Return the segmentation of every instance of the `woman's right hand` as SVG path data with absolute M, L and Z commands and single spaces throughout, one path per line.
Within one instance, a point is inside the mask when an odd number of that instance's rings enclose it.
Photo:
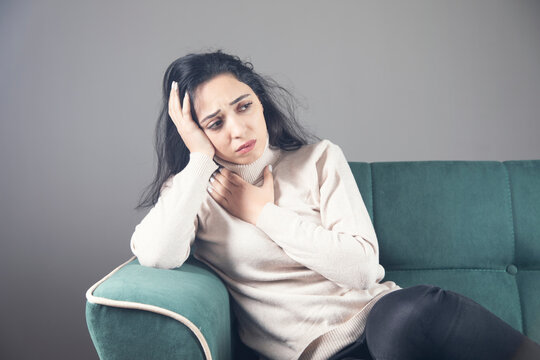
M 190 101 L 188 91 L 185 92 L 182 107 L 180 107 L 180 103 L 177 83 L 173 81 L 171 89 L 168 106 L 169 110 L 168 112 L 176 127 L 180 135 L 190 152 L 202 152 L 213 158 L 215 154 L 215 148 L 207 136 L 202 129 L 200 129 L 191 116 Z

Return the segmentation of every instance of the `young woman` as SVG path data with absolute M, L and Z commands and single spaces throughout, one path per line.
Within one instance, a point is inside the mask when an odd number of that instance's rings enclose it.
M 176 59 L 167 69 L 163 80 L 164 106 L 156 128 L 158 160 L 158 170 L 154 181 L 139 207 L 153 207 L 136 227 L 131 239 L 131 249 L 142 265 L 170 269 L 181 266 L 190 254 L 207 264 L 223 279 L 231 295 L 241 341 L 265 359 L 507 359 L 540 354 L 536 344 L 473 301 L 458 294 L 436 287 L 423 285 L 402 289 L 392 281 L 381 282 L 386 272 L 379 263 L 379 250 L 375 231 L 347 161 L 340 147 L 328 140 L 321 140 L 307 133 L 295 120 L 290 94 L 274 82 L 255 73 L 251 64 L 219 51 L 214 53 L 192 54 Z

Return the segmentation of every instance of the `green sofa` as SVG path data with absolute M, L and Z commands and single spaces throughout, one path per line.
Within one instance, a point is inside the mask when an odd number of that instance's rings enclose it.
M 502 161 L 440 161 L 349 163 L 374 224 L 380 246 L 380 261 L 386 270 L 385 280 L 392 280 L 404 287 L 420 284 L 432 284 L 470 297 L 534 340 L 540 343 L 540 160 Z M 223 283 L 208 267 L 191 257 L 180 269 L 167 270 L 144 267 L 132 258 L 87 290 L 86 320 L 92 340 L 101 359 L 214 359 L 218 360 L 250 358 L 253 354 L 239 342 L 235 330 L 235 320 L 230 310 L 229 296 Z

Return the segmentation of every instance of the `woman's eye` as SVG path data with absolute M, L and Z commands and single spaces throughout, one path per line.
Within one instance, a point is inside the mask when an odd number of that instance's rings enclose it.
M 212 125 L 207 128 L 209 129 L 214 130 L 220 127 L 222 122 L 222 120 L 218 120 L 216 121 L 215 121 Z M 220 125 L 218 125 L 216 124 L 220 123 Z
M 246 103 L 241 106 L 240 105 L 240 110 L 243 111 L 247 110 L 250 106 L 252 103 L 253 102 L 250 102 Z

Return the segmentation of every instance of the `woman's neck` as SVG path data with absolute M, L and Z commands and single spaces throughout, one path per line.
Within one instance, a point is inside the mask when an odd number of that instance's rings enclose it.
M 247 182 L 251 184 L 257 184 L 263 177 L 264 168 L 270 164 L 274 165 L 278 160 L 281 155 L 282 149 L 275 147 L 269 145 L 269 137 L 267 137 L 265 148 L 261 156 L 253 162 L 248 164 L 237 164 L 223 159 L 215 155 L 214 160 L 215 162 L 240 176 Z

